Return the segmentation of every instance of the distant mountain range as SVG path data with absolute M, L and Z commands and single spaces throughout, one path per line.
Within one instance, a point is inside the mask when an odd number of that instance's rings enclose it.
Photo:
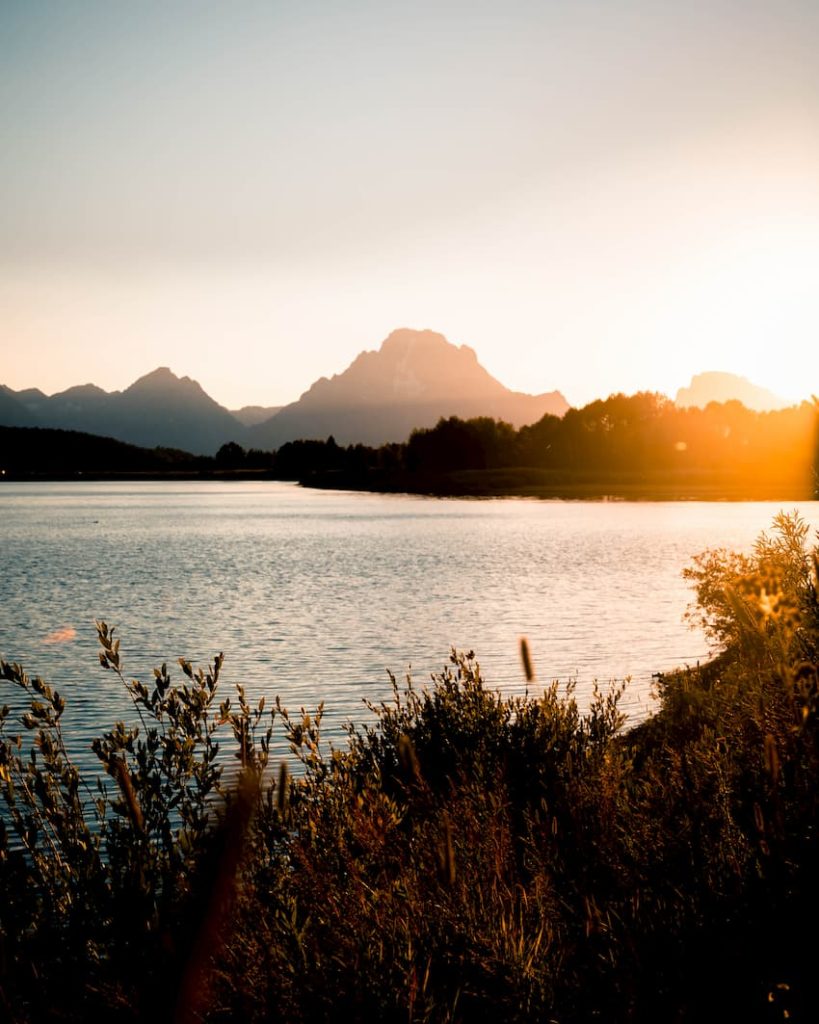
M 124 391 L 109 393 L 92 384 L 76 386 L 49 397 L 36 389 L 18 392 L 3 387 L 0 393 L 0 423 L 9 426 L 37 426 L 77 431 L 109 437 L 143 447 L 172 447 L 200 454 L 212 454 L 226 441 L 239 440 L 245 429 L 230 413 L 206 394 L 198 383 L 187 377 L 179 378 L 164 366 L 140 378 Z
M 80 385 L 49 397 L 37 388 L 16 392 L 0 384 L 0 424 L 8 426 L 35 426 L 79 431 L 108 437 L 145 447 L 172 447 L 199 454 L 213 454 L 226 442 L 262 449 L 275 448 L 290 440 L 334 437 L 339 444 L 364 443 L 373 445 L 405 440 L 414 427 L 434 426 L 441 417 L 458 416 L 464 418 L 483 415 L 505 420 L 517 426 L 535 422 L 547 412 L 562 416 L 570 406 L 558 391 L 535 396 L 509 391 L 481 367 L 472 348 L 452 345 L 439 333 L 404 329 L 393 332 L 377 350 L 361 353 L 347 370 L 331 379 L 321 378 L 296 402 L 281 408 L 247 407 L 232 413 L 208 396 L 196 381 L 173 374 L 166 366 L 149 373 L 123 391 L 109 393 L 92 384 Z
M 194 379 L 178 377 L 165 366 L 143 376 L 122 392 L 107 392 L 93 384 L 79 385 L 49 397 L 36 387 L 16 392 L 0 384 L 0 425 L 52 428 L 90 433 L 148 448 L 165 447 L 212 455 L 225 443 L 234 442 L 245 448 L 269 450 L 296 439 L 326 439 L 331 434 L 340 445 L 360 443 L 371 445 L 405 441 L 413 429 L 434 426 L 441 417 L 492 417 L 519 427 L 539 421 L 547 413 L 562 416 L 570 407 L 559 390 L 533 396 L 509 390 L 482 368 L 473 349 L 449 343 L 443 335 L 427 330 L 400 329 L 392 332 L 376 351 L 363 351 L 344 372 L 329 378 L 321 377 L 295 402 L 283 407 L 248 406 L 231 412 L 211 398 Z M 789 404 L 769 391 L 733 374 L 712 372 L 694 376 L 690 387 L 678 390 L 676 404 L 705 406 L 708 402 L 738 399 L 751 410 L 779 409 Z
M 690 387 L 683 387 L 678 390 L 675 402 L 680 407 L 694 406 L 703 408 L 711 402 L 724 402 L 738 399 L 746 408 L 756 411 L 771 411 L 785 408 L 793 404 L 778 396 L 769 390 L 754 384 L 744 377 L 725 372 L 710 371 L 693 376 Z

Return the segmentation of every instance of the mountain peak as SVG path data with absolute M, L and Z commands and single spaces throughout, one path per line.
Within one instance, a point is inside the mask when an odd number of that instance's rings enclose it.
M 154 385 L 165 385 L 179 382 L 181 380 L 166 366 L 161 366 L 137 379 L 127 390 L 144 385 L 156 386 Z
M 689 387 L 679 389 L 674 402 L 681 407 L 697 406 L 704 407 L 710 402 L 724 402 L 732 400 L 738 400 L 749 409 L 757 411 L 769 411 L 784 408 L 791 404 L 768 389 L 755 384 L 744 377 L 721 371 L 707 371 L 693 376 Z
M 473 349 L 466 345 L 457 346 L 449 342 L 444 335 L 427 328 L 423 329 L 416 329 L 404 327 L 393 330 L 382 343 L 379 352 L 386 355 L 432 357 L 436 354 L 447 353 L 459 353 L 470 358 L 473 362 L 477 363 L 477 355 Z
M 162 366 L 139 378 L 127 388 L 124 394 L 129 395 L 157 392 L 182 394 L 182 393 L 206 395 L 198 382 L 187 376 L 179 377 L 168 367 Z
M 75 385 L 67 389 L 52 396 L 54 400 L 74 401 L 97 400 L 108 398 L 110 394 L 97 385 L 92 383 L 87 383 L 80 385 Z
M 545 412 L 562 415 L 569 406 L 558 392 L 537 396 L 518 394 L 507 389 L 480 364 L 473 348 L 451 344 L 444 335 L 428 329 L 420 330 L 403 327 L 390 332 L 378 349 L 362 351 L 342 373 L 316 380 L 297 402 L 285 407 L 277 415 L 254 428 L 257 445 L 274 447 L 289 439 L 333 436 L 341 443 L 380 443 L 405 440 L 413 428 L 431 426 L 442 416 L 490 416 L 519 426 L 540 419 Z
M 318 378 L 299 401 L 322 405 L 328 402 L 338 406 L 380 407 L 391 402 L 422 402 L 448 405 L 451 401 L 453 388 L 460 388 L 462 392 L 489 397 L 507 393 L 506 389 L 481 366 L 473 349 L 450 343 L 443 334 L 428 329 L 418 330 L 404 327 L 392 331 L 377 349 L 362 351 L 343 372 L 330 378 Z
M 391 331 L 380 347 L 380 352 L 387 352 L 414 347 L 431 348 L 439 348 L 451 345 L 443 335 L 429 329 L 416 329 L 403 327 Z

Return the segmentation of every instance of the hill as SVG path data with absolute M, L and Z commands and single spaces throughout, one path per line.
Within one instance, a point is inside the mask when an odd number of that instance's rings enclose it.
M 63 479 L 81 476 L 111 476 L 134 474 L 156 475 L 197 471 L 211 460 L 197 458 L 186 452 L 165 448 L 146 449 L 107 437 L 59 429 L 0 426 L 0 477 L 7 479 L 41 478 L 48 479 Z

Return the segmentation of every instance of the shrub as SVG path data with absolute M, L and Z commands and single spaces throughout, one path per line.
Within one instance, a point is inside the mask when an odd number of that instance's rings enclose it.
M 131 698 L 139 724 L 128 728 L 122 721 L 93 743 L 93 750 L 114 785 L 84 779 L 68 755 L 62 733 L 63 697 L 39 678 L 32 678 L 19 666 L 0 661 L 0 678 L 22 690 L 29 707 L 19 720 L 26 733 L 11 734 L 13 719 L 8 705 L 0 709 L 0 779 L 5 810 L 0 833 L 0 933 L 3 939 L 3 997 L 21 1019 L 40 1019 L 58 1010 L 82 1019 L 102 1004 L 135 1014 L 165 998 L 170 979 L 190 955 L 190 927 L 203 913 L 201 888 L 220 847 L 219 831 L 247 801 L 224 786 L 215 733 L 221 725 L 231 727 L 246 780 L 265 768 L 270 732 L 257 737 L 264 706 L 250 709 L 240 688 L 237 706 L 214 703 L 223 657 L 203 672 L 180 660 L 186 683 L 173 685 L 165 665 L 156 670 L 152 688 L 123 676 L 118 641 L 104 621 L 98 625 L 101 665 L 117 675 Z

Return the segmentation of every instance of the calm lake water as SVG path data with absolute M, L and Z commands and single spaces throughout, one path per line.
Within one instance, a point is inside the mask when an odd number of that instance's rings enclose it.
M 577 679 L 577 695 L 584 704 L 595 680 L 633 678 L 622 704 L 633 722 L 651 712 L 651 674 L 707 657 L 708 643 L 682 620 L 692 595 L 680 572 L 705 547 L 748 548 L 782 506 L 771 503 L 653 503 L 435 499 L 307 490 L 285 483 L 139 482 L 0 484 L 0 655 L 53 682 L 68 700 L 66 723 L 73 751 L 85 759 L 92 736 L 133 712 L 115 677 L 98 667 L 95 618 L 118 626 L 126 673 L 149 681 L 154 666 L 183 656 L 203 665 L 224 650 L 223 695 L 241 681 L 253 698 L 279 696 L 291 710 L 326 702 L 326 734 L 338 741 L 344 721 L 366 719 L 363 698 L 378 701 L 391 694 L 387 670 L 422 683 L 446 664 L 450 648 L 474 649 L 489 684 L 507 693 L 526 690 L 518 654 L 519 637 L 528 636 L 539 681 Z M 819 524 L 817 503 L 796 506 L 814 528 Z

